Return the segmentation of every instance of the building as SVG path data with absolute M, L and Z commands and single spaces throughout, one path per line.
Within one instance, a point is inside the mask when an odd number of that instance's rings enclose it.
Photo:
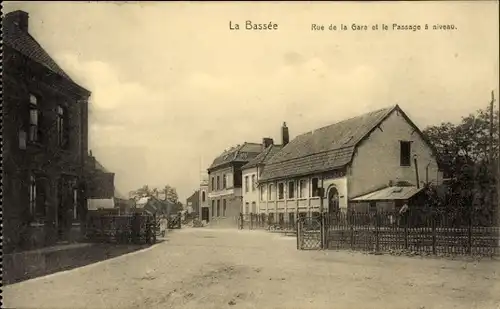
M 208 190 L 209 216 L 212 221 L 215 219 L 218 221 L 223 218 L 235 219 L 242 210 L 242 172 L 241 167 L 262 152 L 262 145 L 255 143 L 245 143 L 237 146 L 225 151 L 215 159 L 208 169 L 209 183 Z
M 191 196 L 187 198 L 186 203 L 188 214 L 192 214 L 194 217 L 198 217 L 198 215 L 200 211 L 200 191 L 198 190 L 196 190 Z
M 199 203 L 200 207 L 200 211 L 199 216 L 200 220 L 208 222 L 210 221 L 210 215 L 209 217 L 210 211 L 209 212 L 208 193 L 208 187 L 209 181 L 206 179 L 202 179 L 200 183 L 200 193 L 199 195 L 200 199 Z
M 406 182 L 406 186 L 420 187 L 425 183 L 439 183 L 441 179 L 435 151 L 418 128 L 398 105 L 375 111 L 297 136 L 266 163 L 259 184 L 261 209 L 265 209 L 269 216 L 280 221 L 295 220 L 297 214 L 304 216 L 323 211 L 334 212 L 340 209 L 347 209 L 353 199 L 366 195 L 399 183 Z M 372 203 L 361 203 L 361 207 L 368 205 L 378 207 Z M 418 189 L 410 191 L 416 193 Z M 355 204 L 360 204 L 358 199 Z
M 81 235 L 80 228 L 86 214 L 85 163 L 88 150 L 88 100 L 91 93 L 71 79 L 29 33 L 29 15 L 23 11 L 16 11 L 6 14 L 3 20 L 3 106 L 3 210 L 4 226 L 3 233 L 5 250 L 18 250 L 49 245 L 57 242 L 70 240 Z
M 283 146 L 289 143 L 289 132 L 285 122 L 281 130 L 282 138 L 282 145 L 275 145 L 272 138 L 263 138 L 262 147 L 262 152 L 242 167 L 243 189 L 242 191 L 243 195 L 243 214 L 247 214 L 251 213 L 254 214 L 268 211 L 265 207 L 268 204 L 263 204 L 264 208 L 260 210 L 260 200 L 258 186 L 258 182 L 267 162 L 277 153 L 280 151 Z

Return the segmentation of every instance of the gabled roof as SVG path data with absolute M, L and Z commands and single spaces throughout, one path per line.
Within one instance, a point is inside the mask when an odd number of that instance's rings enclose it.
M 282 145 L 270 145 L 263 151 L 258 155 L 242 167 L 242 169 L 247 169 L 255 167 L 259 165 L 265 164 L 267 162 L 276 154 L 282 149 Z
M 393 112 L 397 110 L 415 129 L 419 133 L 423 136 L 420 131 L 403 112 L 398 105 L 374 111 L 352 118 L 303 134 L 294 139 L 268 161 L 261 177 L 262 181 L 289 177 L 292 176 L 301 176 L 341 168 L 350 163 L 357 145 L 369 135 L 374 130 Z
M 18 26 L 9 19 L 8 13 L 3 20 L 3 43 L 34 61 L 44 66 L 53 72 L 63 77 L 72 82 L 73 81 L 50 56 L 38 42 L 26 31 L 21 30 Z
M 254 158 L 262 151 L 262 145 L 255 143 L 249 143 L 245 142 L 245 143 L 232 148 L 224 152 L 216 158 L 208 169 L 210 170 L 223 165 L 230 163 L 234 163 L 238 162 L 245 163 Z

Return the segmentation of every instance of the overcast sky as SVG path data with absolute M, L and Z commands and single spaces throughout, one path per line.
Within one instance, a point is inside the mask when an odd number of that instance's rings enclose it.
M 280 126 L 286 120 L 292 137 L 355 115 L 398 103 L 421 128 L 444 121 L 458 122 L 462 116 L 488 105 L 492 89 L 498 97 L 499 76 L 498 1 L 478 2 L 449 2 L 440 3 L 427 2 L 357 3 L 168 3 L 106 3 L 66 2 L 4 3 L 4 13 L 21 8 L 30 14 L 30 32 L 73 79 L 91 91 L 90 148 L 105 166 L 116 173 L 116 187 L 124 193 L 146 184 L 157 187 L 168 183 L 177 188 L 182 202 L 198 187 L 201 169 L 206 169 L 213 159 L 226 148 L 245 142 L 259 142 L 268 135 L 280 143 Z M 455 24 L 457 31 L 311 31 L 311 23 L 324 24 L 393 24 Z M 275 32 L 229 31 L 229 22 L 244 24 L 245 20 L 266 23 L 271 21 L 280 25 Z

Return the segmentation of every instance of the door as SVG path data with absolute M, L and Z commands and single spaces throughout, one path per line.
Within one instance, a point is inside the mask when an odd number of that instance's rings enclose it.
M 205 220 L 207 222 L 211 221 L 209 219 L 209 208 L 207 207 L 202 207 L 202 215 L 201 219 L 202 221 Z
M 339 209 L 339 195 L 337 190 L 335 187 L 331 187 L 328 192 L 328 212 L 331 214 L 337 212 Z

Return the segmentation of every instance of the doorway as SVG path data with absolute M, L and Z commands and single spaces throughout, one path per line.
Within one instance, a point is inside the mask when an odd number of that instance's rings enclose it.
M 207 207 L 202 207 L 201 220 L 203 221 L 204 219 L 207 223 L 208 222 L 210 221 L 209 216 L 209 208 Z
M 328 191 L 328 211 L 330 214 L 338 212 L 340 210 L 339 205 L 339 196 L 338 191 L 333 185 Z

